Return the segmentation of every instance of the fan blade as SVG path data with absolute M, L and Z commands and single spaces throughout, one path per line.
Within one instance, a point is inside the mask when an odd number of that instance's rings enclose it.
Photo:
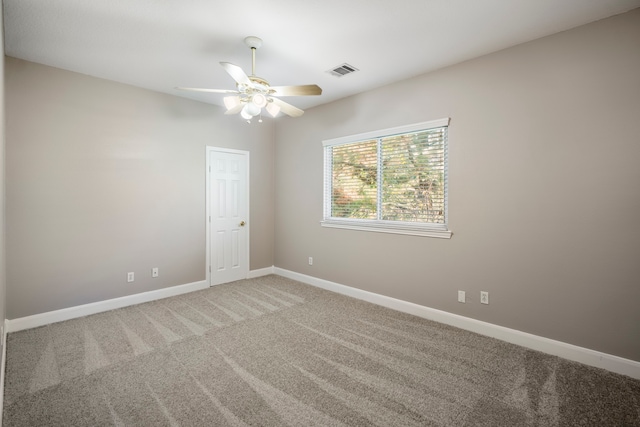
M 303 115 L 304 111 L 277 98 L 271 98 L 273 103 L 279 107 L 282 112 L 292 117 L 298 117 L 302 115 Z
M 274 95 L 279 96 L 299 96 L 322 95 L 322 89 L 314 84 L 312 85 L 286 86 L 271 86 L 269 91 L 276 91 L 274 92 L 270 92 Z
M 239 92 L 235 90 L 212 89 L 202 88 L 177 87 L 176 87 L 175 89 L 189 91 L 201 92 L 216 93 L 234 94 L 238 94 Z
M 225 70 L 238 84 L 247 85 L 247 86 L 251 84 L 250 80 L 246 73 L 239 66 L 226 62 L 220 62 L 220 64 Z

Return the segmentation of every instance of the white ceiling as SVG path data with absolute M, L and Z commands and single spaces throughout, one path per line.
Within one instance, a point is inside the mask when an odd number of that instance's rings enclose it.
M 268 80 L 273 86 L 316 83 L 323 88 L 323 95 L 316 97 L 285 98 L 287 102 L 302 108 L 315 106 L 551 34 L 640 7 L 639 0 L 270 0 L 4 0 L 5 55 L 161 92 L 221 105 L 222 95 L 175 91 L 176 86 L 235 89 L 234 82 L 218 63 L 224 61 L 240 65 L 249 75 L 251 67 L 251 53 L 242 40 L 252 34 L 263 39 L 264 44 L 257 52 L 256 74 Z M 338 79 L 326 71 L 345 62 L 359 68 L 359 72 Z

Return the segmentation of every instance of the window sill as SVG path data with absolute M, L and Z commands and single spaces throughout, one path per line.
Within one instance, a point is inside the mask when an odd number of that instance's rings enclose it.
M 361 231 L 377 232 L 437 238 L 450 239 L 453 233 L 444 226 L 438 228 L 431 226 L 423 226 L 404 223 L 396 224 L 391 224 L 386 222 L 374 221 L 342 220 L 330 219 L 326 219 L 320 222 L 322 227 L 345 229 Z

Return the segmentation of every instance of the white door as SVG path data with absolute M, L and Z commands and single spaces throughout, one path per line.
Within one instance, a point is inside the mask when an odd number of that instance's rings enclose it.
M 249 153 L 244 151 L 219 149 L 207 147 L 208 163 L 208 213 L 210 222 L 208 229 L 210 277 L 210 285 L 216 285 L 246 278 L 249 270 L 249 247 L 248 243 L 249 235 L 248 200 L 248 173 Z

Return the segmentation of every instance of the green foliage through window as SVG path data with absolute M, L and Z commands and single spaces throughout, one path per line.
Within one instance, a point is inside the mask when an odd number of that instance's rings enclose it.
M 331 218 L 363 219 L 437 224 L 445 224 L 446 220 L 446 154 L 447 126 L 437 128 L 388 136 L 369 140 L 325 147 L 329 152 L 331 180 Z
M 377 153 L 377 141 L 367 141 L 359 143 L 333 147 L 332 154 L 333 173 L 332 178 L 332 216 L 346 218 L 377 219 L 377 182 L 378 178 Z

